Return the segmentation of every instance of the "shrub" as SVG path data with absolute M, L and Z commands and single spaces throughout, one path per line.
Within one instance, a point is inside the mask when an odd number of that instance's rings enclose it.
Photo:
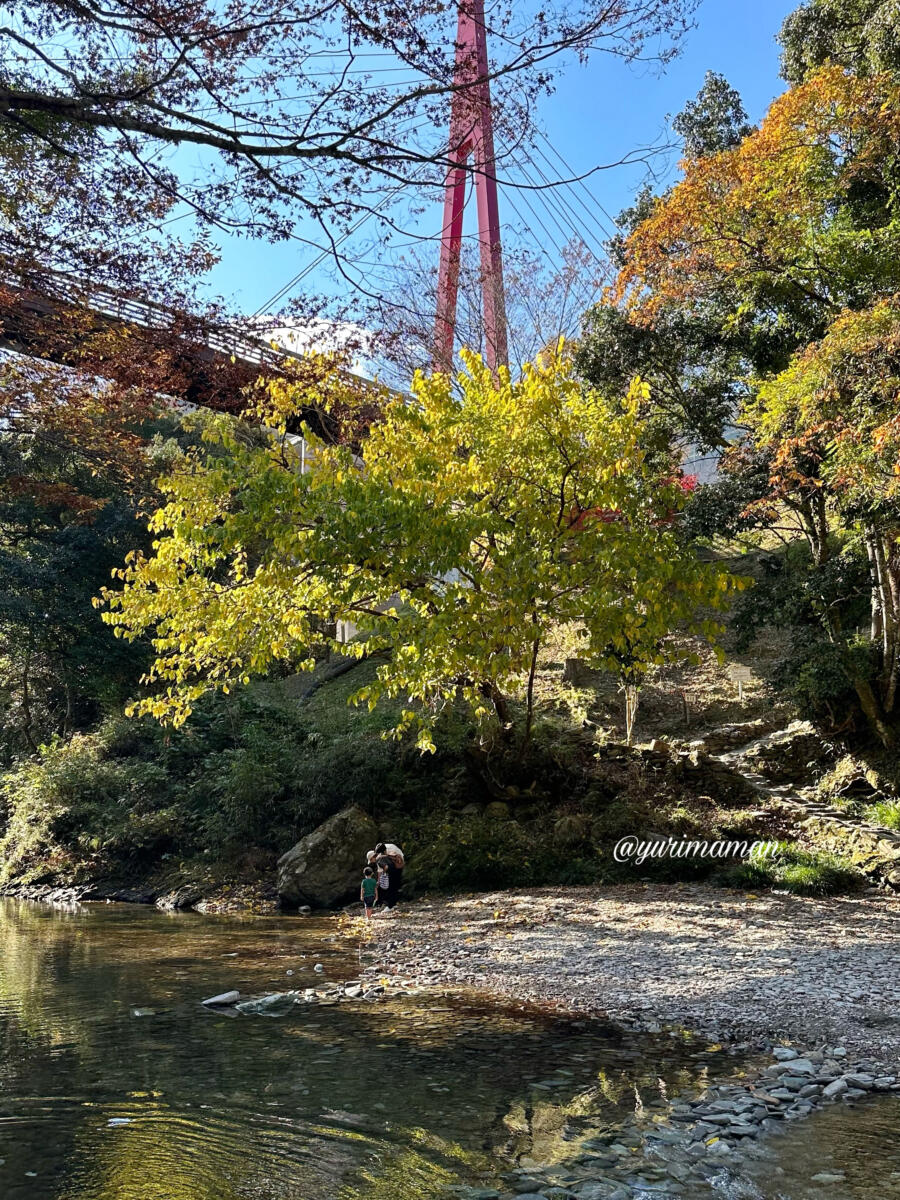
M 542 826 L 543 836 L 539 837 L 537 827 L 494 816 L 489 813 L 453 816 L 445 813 L 433 815 L 409 824 L 403 832 L 404 847 L 413 866 L 415 887 L 443 891 L 456 891 L 586 883 L 597 880 L 603 873 L 603 862 L 587 847 L 564 850 L 553 841 L 546 826 Z
M 281 851 L 324 819 L 340 801 L 338 794 L 309 795 L 296 768 L 310 741 L 309 732 L 294 712 L 260 704 L 246 694 L 237 698 L 219 698 L 200 707 L 191 722 L 180 730 L 168 733 L 153 722 L 108 718 L 95 733 L 47 743 L 36 757 L 21 760 L 0 777 L 0 798 L 6 817 L 0 848 L 3 880 L 27 880 L 49 875 L 64 881 L 152 869 L 169 853 L 185 859 L 205 852 L 222 859 L 237 858 L 250 848 Z
M 804 848 L 793 842 L 778 842 L 778 849 L 773 857 L 749 859 L 724 874 L 722 881 L 730 886 L 752 888 L 777 887 L 798 895 L 820 896 L 856 891 L 865 884 L 865 877 L 848 862 L 836 854 Z

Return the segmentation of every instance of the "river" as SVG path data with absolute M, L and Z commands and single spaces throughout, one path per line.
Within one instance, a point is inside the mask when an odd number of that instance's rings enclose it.
M 650 1124 L 677 1094 L 694 1095 L 711 1080 L 739 1079 L 754 1066 L 750 1060 L 681 1036 L 628 1036 L 598 1023 L 561 1021 L 514 1004 L 493 1007 L 476 999 L 427 994 L 297 1007 L 281 1019 L 206 1010 L 201 999 L 231 988 L 255 995 L 355 978 L 360 953 L 329 918 L 242 918 L 163 913 L 148 907 L 90 903 L 69 910 L 0 900 L 0 1195 L 6 1200 L 414 1200 L 509 1191 L 508 1171 L 553 1162 L 569 1168 L 599 1143 L 625 1139 L 637 1120 Z M 723 1173 L 702 1194 L 807 1200 L 825 1194 L 836 1200 L 900 1197 L 899 1102 L 893 1098 L 821 1113 L 772 1143 L 775 1150 L 738 1177 Z M 654 1169 L 645 1172 L 650 1195 L 695 1196 Z M 824 1164 L 846 1177 L 825 1191 L 808 1181 Z

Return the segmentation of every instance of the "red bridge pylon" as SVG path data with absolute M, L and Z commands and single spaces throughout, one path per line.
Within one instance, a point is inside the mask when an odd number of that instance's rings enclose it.
M 452 98 L 448 157 L 451 163 L 446 177 L 433 362 L 437 370 L 452 370 L 467 173 L 474 172 L 477 203 L 486 363 L 493 369 L 508 364 L 507 335 L 497 182 L 483 0 L 462 0 L 459 4 L 455 80 L 459 86 Z M 467 167 L 470 156 L 474 159 L 472 168 Z

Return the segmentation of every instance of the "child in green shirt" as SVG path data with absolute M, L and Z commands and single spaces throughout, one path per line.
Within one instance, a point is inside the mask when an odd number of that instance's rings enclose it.
M 363 878 L 361 882 L 360 899 L 365 908 L 366 918 L 371 920 L 374 906 L 376 901 L 377 887 L 377 881 L 374 870 L 368 866 L 364 870 Z

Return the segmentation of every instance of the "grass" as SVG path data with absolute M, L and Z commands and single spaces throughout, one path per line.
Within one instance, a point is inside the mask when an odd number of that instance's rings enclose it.
M 795 842 L 781 841 L 775 854 L 770 857 L 748 860 L 726 873 L 722 880 L 730 886 L 752 888 L 774 887 L 796 895 L 819 896 L 839 894 L 856 891 L 865 886 L 866 878 L 846 860 L 835 854 L 802 846 Z
M 864 807 L 862 814 L 866 821 L 894 830 L 900 830 L 900 801 L 882 801 Z

